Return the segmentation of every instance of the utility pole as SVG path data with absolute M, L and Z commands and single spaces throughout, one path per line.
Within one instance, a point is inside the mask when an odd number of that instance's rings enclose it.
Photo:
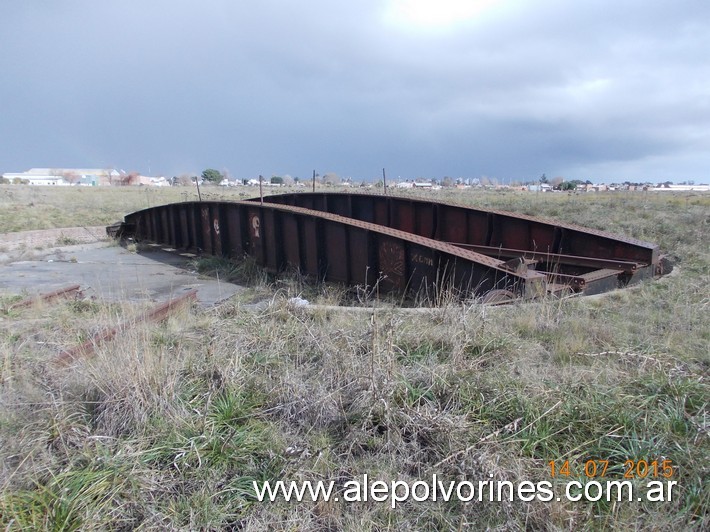
M 316 178 L 316 171 L 314 168 L 313 172 L 312 185 L 312 189 L 315 194 Z
M 383 180 L 384 194 L 387 195 L 387 186 L 386 179 L 385 168 L 382 169 Z

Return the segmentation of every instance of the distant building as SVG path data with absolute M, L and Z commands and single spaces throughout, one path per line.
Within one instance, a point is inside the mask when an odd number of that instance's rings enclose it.
M 527 186 L 527 190 L 533 192 L 549 192 L 552 190 L 552 186 L 546 183 L 541 183 L 543 184 L 529 185 Z
M 118 181 L 122 175 L 118 170 L 112 169 L 53 168 L 33 168 L 25 172 L 15 173 L 6 173 L 1 176 L 11 181 L 18 179 L 27 182 L 31 185 L 48 186 L 58 186 L 81 185 L 87 186 L 108 185 L 115 181 Z
M 17 181 L 30 183 L 28 184 L 32 185 L 70 186 L 70 183 L 66 181 L 62 175 L 56 175 L 45 172 L 40 172 L 39 169 L 31 169 L 30 171 L 18 173 L 5 173 L 1 176 L 11 182 Z
M 710 185 L 707 184 L 691 185 L 660 184 L 655 187 L 647 189 L 656 192 L 710 192 Z
M 33 168 L 25 172 L 15 173 L 6 173 L 1 176 L 11 182 L 18 180 L 31 185 L 46 186 L 82 186 L 137 185 L 160 186 L 170 186 L 170 182 L 163 177 L 143 176 L 136 172 L 128 173 L 111 168 L 105 169 L 70 168 Z
M 171 183 L 166 178 L 161 176 L 157 177 L 144 176 L 140 175 L 138 179 L 140 185 L 159 186 L 171 186 Z

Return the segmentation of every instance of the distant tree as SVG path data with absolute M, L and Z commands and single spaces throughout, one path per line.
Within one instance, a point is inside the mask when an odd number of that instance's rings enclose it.
M 445 187 L 450 187 L 454 186 L 454 181 L 451 177 L 447 176 L 445 176 L 442 181 L 442 186 Z
M 176 178 L 176 184 L 182 186 L 192 186 L 194 183 L 193 178 L 194 177 L 188 174 L 183 174 Z
M 559 186 L 560 190 L 567 191 L 575 190 L 577 188 L 577 184 L 573 182 L 569 181 L 571 182 L 562 182 Z
M 290 175 L 288 174 L 284 174 L 286 175 L 282 176 L 283 181 L 283 185 L 290 186 L 292 186 L 295 182 L 294 178 Z
M 559 188 L 562 183 L 564 182 L 564 178 L 560 176 L 558 176 L 549 181 L 549 184 L 553 186 L 553 188 Z
M 129 173 L 121 173 L 118 177 L 114 179 L 114 183 L 120 186 L 124 186 L 135 185 L 140 184 L 140 172 L 133 171 Z
M 324 174 L 322 178 L 322 182 L 325 184 L 330 185 L 336 185 L 341 183 L 341 179 L 336 173 L 332 172 L 327 172 L 329 173 Z
M 284 178 L 280 176 L 272 176 L 270 182 L 275 185 L 283 185 L 284 183 Z
M 546 184 L 548 183 L 548 179 L 546 175 L 543 173 L 539 180 L 541 184 Z
M 106 168 L 104 171 L 105 176 L 108 178 L 109 184 L 109 185 L 113 185 L 113 181 L 115 176 L 115 172 L 113 168 Z
M 81 180 L 81 176 L 75 172 L 71 171 L 64 171 L 61 175 L 64 181 L 73 185 L 77 183 Z
M 203 171 L 201 175 L 203 181 L 209 182 L 217 184 L 223 179 L 222 175 L 219 171 L 215 169 L 210 168 Z

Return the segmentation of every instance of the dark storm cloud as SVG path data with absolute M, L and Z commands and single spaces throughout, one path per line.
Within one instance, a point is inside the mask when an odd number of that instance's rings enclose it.
M 710 74 L 705 57 L 710 46 L 710 10 L 705 2 L 579 1 L 496 1 L 478 17 L 447 28 L 422 28 L 394 22 L 386 1 L 349 2 L 264 0 L 257 2 L 202 1 L 102 2 L 76 0 L 63 2 L 9 2 L 0 7 L 0 109 L 0 171 L 17 171 L 33 166 L 114 166 L 170 175 L 209 167 L 227 168 L 237 177 L 276 173 L 306 175 L 314 168 L 365 179 L 378 175 L 384 165 L 392 175 L 534 177 L 544 173 L 586 179 L 707 179 L 710 114 Z

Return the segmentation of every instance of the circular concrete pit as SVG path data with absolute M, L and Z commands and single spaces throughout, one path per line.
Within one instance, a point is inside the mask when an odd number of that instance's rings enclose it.
M 189 268 L 190 257 L 156 247 L 151 247 L 138 253 L 131 252 L 110 242 L 93 243 L 30 251 L 17 249 L 6 253 L 0 266 L 0 294 L 30 296 L 55 290 L 73 284 L 79 284 L 85 296 L 110 301 L 122 300 L 163 302 L 196 288 L 198 302 L 204 306 L 211 306 L 245 289 L 238 285 L 202 276 Z

